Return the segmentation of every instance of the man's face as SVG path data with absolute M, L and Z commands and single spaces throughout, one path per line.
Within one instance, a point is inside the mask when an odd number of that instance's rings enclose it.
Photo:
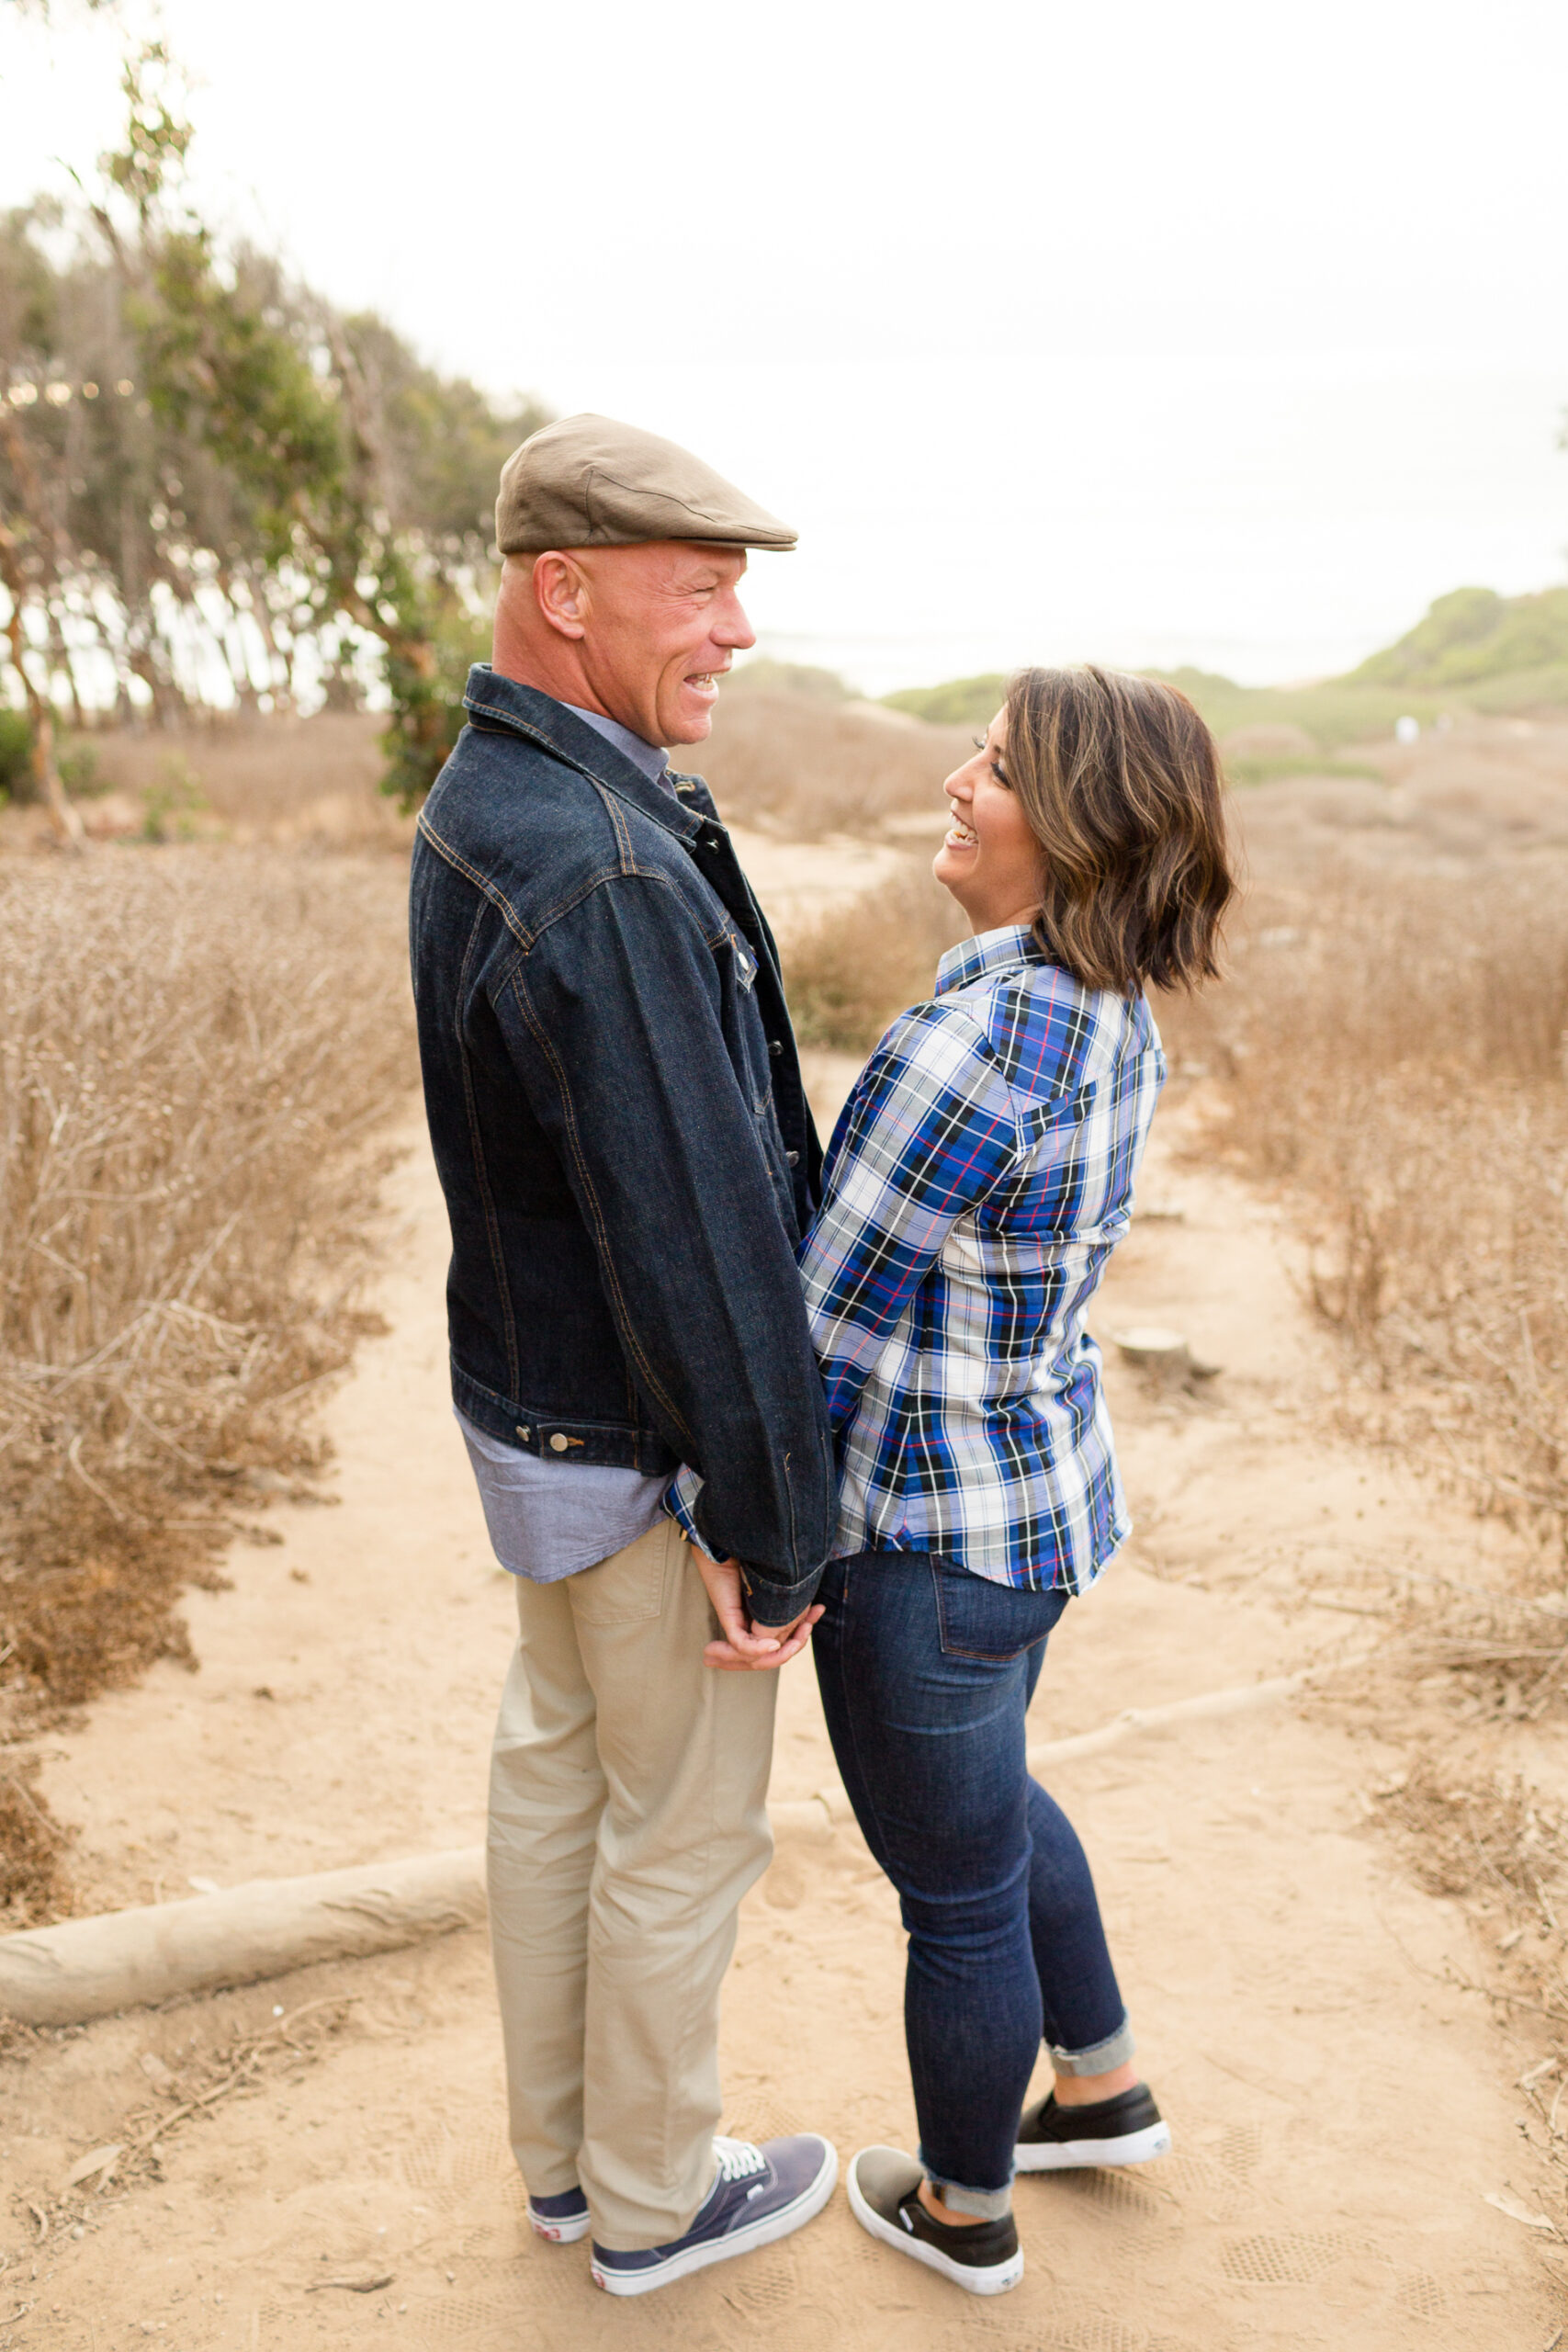
M 571 550 L 570 560 L 580 574 L 581 660 L 590 682 L 605 712 L 654 745 L 695 744 L 709 735 L 720 677 L 731 665 L 733 653 L 756 642 L 737 593 L 748 561 L 745 549 L 673 541 L 626 547 Z

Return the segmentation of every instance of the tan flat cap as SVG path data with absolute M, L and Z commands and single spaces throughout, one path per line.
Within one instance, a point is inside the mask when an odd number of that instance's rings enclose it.
M 799 536 L 681 447 L 645 431 L 596 414 L 583 413 L 555 422 L 534 434 L 506 460 L 496 506 L 496 537 L 502 554 L 535 554 L 553 548 L 637 544 L 670 539 L 705 541 L 784 551 L 794 548 Z

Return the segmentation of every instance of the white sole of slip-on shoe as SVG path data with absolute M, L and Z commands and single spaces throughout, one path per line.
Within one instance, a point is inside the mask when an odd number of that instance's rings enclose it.
M 604 2268 L 596 2258 L 591 2266 L 593 2281 L 611 2294 L 625 2297 L 645 2294 L 704 2268 L 765 2246 L 795 2232 L 820 2212 L 831 2197 L 838 2177 L 838 2156 L 831 2143 L 824 2143 L 826 2153 L 822 2165 L 808 2186 L 787 2204 L 761 2220 L 683 2250 L 648 2271 L 623 2272 Z
M 1172 2143 L 1170 2127 L 1163 2121 L 1110 2141 L 1089 2139 L 1055 2143 L 1021 2143 L 1014 2150 L 1016 2172 L 1035 2173 L 1063 2169 L 1124 2166 L 1145 2163 L 1169 2153 Z
M 1005 2261 L 981 2269 L 952 2260 L 937 2246 L 890 2222 L 870 2203 L 858 2183 L 857 2169 L 861 2157 L 897 2154 L 892 2150 L 863 2149 L 851 2164 L 846 2178 L 848 2198 L 853 2215 L 866 2232 L 907 2257 L 925 2265 L 965 2291 L 978 2295 L 995 2295 L 1009 2291 L 1021 2281 L 1025 2267 L 1021 2248 Z

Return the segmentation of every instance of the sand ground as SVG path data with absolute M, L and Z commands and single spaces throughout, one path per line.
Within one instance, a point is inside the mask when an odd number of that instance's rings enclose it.
M 391 2344 L 413 2352 L 582 2352 L 680 2344 L 685 2352 L 930 2352 L 960 2339 L 999 2352 L 1244 2352 L 1313 2345 L 1544 2352 L 1567 2312 L 1565 2248 L 1485 2201 L 1541 2202 L 1512 2085 L 1547 2048 L 1528 2014 L 1507 2028 L 1455 1979 L 1477 1973 L 1472 1926 L 1458 1906 L 1418 1893 L 1374 1827 L 1364 1793 L 1401 1758 L 1400 1730 L 1318 1700 L 1135 1737 L 1054 1775 L 1093 1859 L 1145 2066 L 1174 2126 L 1174 2154 L 1143 2170 L 1024 2180 L 1017 2199 L 1028 2275 L 1009 2298 L 973 2301 L 867 2239 L 842 2201 L 789 2243 L 636 2303 L 612 2302 L 591 2288 L 585 2251 L 534 2242 L 503 2135 L 500 2048 L 481 1932 L 51 2036 L 0 2073 L 0 2344 L 108 2352 L 152 2339 L 184 2352 Z M 445 1387 L 443 1208 L 418 1128 L 390 1191 L 395 1230 L 380 1301 L 389 1324 L 328 1409 L 339 1459 L 335 1506 L 276 1509 L 268 1543 L 235 1549 L 231 1591 L 189 1597 L 197 1674 L 164 1665 L 50 1744 L 48 1796 L 80 1833 L 75 1875 L 96 1908 L 479 1840 L 488 1735 L 513 1628 L 508 1580 L 492 1566 Z M 1143 1216 L 1111 1273 L 1097 1328 L 1172 1322 L 1224 1373 L 1197 1397 L 1161 1398 L 1114 1369 L 1111 1393 L 1140 1532 L 1054 1638 L 1035 1711 L 1038 1739 L 1086 1730 L 1117 1713 L 1350 1655 L 1379 1635 L 1356 1597 L 1362 1571 L 1404 1562 L 1457 1573 L 1482 1537 L 1454 1507 L 1321 1432 L 1314 1401 L 1330 1376 L 1291 1283 L 1290 1248 L 1272 1210 L 1222 1177 L 1171 1168 L 1168 1136 L 1150 1160 Z M 897 1907 L 852 1829 L 789 1837 L 747 1905 L 723 2022 L 728 2127 L 750 2135 L 817 2127 L 848 2154 L 873 2138 L 910 2144 Z M 835 1783 L 808 1663 L 788 1672 L 773 1794 L 798 1799 Z M 59 2201 L 83 2154 L 156 2128 L 158 2158 Z M 826 1114 L 852 1066 L 818 1057 L 813 1078 Z M 310 2017 L 235 2072 L 223 2063 L 315 2003 Z

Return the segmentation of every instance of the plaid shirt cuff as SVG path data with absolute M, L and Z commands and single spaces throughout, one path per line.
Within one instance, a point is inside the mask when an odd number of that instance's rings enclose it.
M 676 1522 L 688 1541 L 709 1559 L 716 1561 L 722 1556 L 713 1551 L 698 1532 L 694 1515 L 696 1502 L 705 1483 L 702 1477 L 688 1466 L 683 1465 L 672 1482 L 664 1498 L 663 1509 Z

